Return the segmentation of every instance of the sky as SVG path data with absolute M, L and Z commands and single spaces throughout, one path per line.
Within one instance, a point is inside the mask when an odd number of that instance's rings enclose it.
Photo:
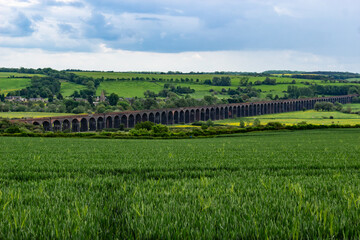
M 173 71 L 194 72 L 231 71 L 260 72 L 265 70 L 340 71 L 360 72 L 360 0 L 100 0 L 0 0 L 0 67 L 19 67 L 69 69 L 116 71 Z

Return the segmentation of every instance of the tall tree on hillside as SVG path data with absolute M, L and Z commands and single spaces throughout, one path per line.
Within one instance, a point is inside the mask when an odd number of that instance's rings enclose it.
M 111 106 L 116 106 L 119 99 L 119 96 L 117 94 L 113 93 L 108 97 L 109 103 Z

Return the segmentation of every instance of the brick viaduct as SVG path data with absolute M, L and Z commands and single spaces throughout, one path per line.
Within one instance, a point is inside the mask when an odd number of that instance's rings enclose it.
M 69 130 L 73 132 L 83 132 L 100 130 L 106 128 L 119 128 L 121 123 L 127 128 L 133 128 L 136 123 L 146 121 L 168 125 L 183 123 L 191 123 L 195 121 L 207 121 L 208 119 L 215 120 L 225 119 L 237 117 L 243 117 L 295 111 L 300 111 L 304 109 L 313 109 L 316 102 L 338 102 L 343 104 L 351 102 L 354 95 L 346 95 L 344 96 L 338 96 L 317 98 L 295 99 L 272 101 L 267 101 L 247 103 L 240 103 L 226 104 L 198 107 L 169 108 L 165 109 L 150 110 L 132 111 L 84 115 L 76 115 L 56 117 L 25 119 L 19 121 L 37 125 L 42 125 L 46 131 L 60 131 Z

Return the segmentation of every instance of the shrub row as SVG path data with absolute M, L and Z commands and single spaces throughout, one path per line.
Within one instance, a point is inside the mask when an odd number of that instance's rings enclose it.
M 160 124 L 154 125 L 151 130 L 148 130 L 143 128 L 137 129 L 133 129 L 129 132 L 110 132 L 104 131 L 97 133 L 93 132 L 75 133 L 53 132 L 48 132 L 44 133 L 38 132 L 20 132 L 12 133 L 7 131 L 0 133 L 0 136 L 9 136 L 32 137 L 64 137 L 105 138 L 139 139 L 166 138 L 164 139 L 173 138 L 175 139 L 180 138 L 207 137 L 214 137 L 220 135 L 254 132 L 255 131 L 289 130 L 293 131 L 296 130 L 319 129 L 338 128 L 360 128 L 360 124 L 354 125 L 340 125 L 336 124 L 328 125 L 316 125 L 303 123 L 296 125 L 283 125 L 278 122 L 271 122 L 266 125 L 262 125 L 255 127 L 240 128 L 238 127 L 209 127 L 206 129 L 201 128 L 187 129 L 169 130 L 168 127 Z

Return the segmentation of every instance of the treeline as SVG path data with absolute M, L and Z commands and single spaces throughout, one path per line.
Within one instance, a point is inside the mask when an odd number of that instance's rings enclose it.
M 356 73 L 346 72 L 335 72 L 321 71 L 317 71 L 315 72 L 308 72 L 308 74 L 317 74 L 324 75 L 328 76 L 329 79 L 341 79 L 356 78 L 360 78 L 360 74 Z
M 360 73 L 342 72 L 321 71 L 306 72 L 304 71 L 299 71 L 279 70 L 269 70 L 271 71 L 266 71 L 262 73 L 271 75 L 272 74 L 283 75 L 285 74 L 290 76 L 288 77 L 297 78 L 307 79 L 324 80 L 328 80 L 333 79 L 338 80 L 352 78 L 360 78 Z
M 263 76 L 267 75 L 266 73 L 248 72 L 233 72 L 225 71 L 205 72 L 197 72 L 191 71 L 191 72 L 171 71 L 166 72 L 140 71 L 125 72 L 105 71 L 84 70 L 76 69 L 67 69 L 64 71 L 71 72 L 94 72 L 115 73 L 123 73 L 138 74 L 142 74 L 163 75 L 207 75 L 211 74 L 218 75 L 238 75 L 259 76 Z
M 59 71 L 49 68 L 38 69 L 16 68 L 0 68 L 0 72 L 14 72 L 28 74 L 40 74 L 48 76 L 39 78 L 41 77 L 36 76 L 32 77 L 30 86 L 26 88 L 19 91 L 10 92 L 8 95 L 13 96 L 17 95 L 29 98 L 31 97 L 35 98 L 36 97 L 50 98 L 55 95 L 59 94 L 61 85 L 60 81 L 67 81 L 86 86 L 86 89 L 80 91 L 80 93 L 74 93 L 75 95 L 79 94 L 82 98 L 89 99 L 95 95 L 96 89 L 104 79 L 98 78 L 95 79 L 91 77 L 77 75 L 66 71 Z
M 24 89 L 22 89 L 18 91 L 9 92 L 7 96 L 20 96 L 28 98 L 36 98 L 40 96 L 40 97 L 45 98 L 50 98 L 54 96 L 59 94 L 61 89 L 61 85 L 60 80 L 52 77 L 41 77 L 35 76 L 31 79 L 30 86 Z
M 209 85 L 220 86 L 231 86 L 231 78 L 228 76 L 224 76 L 220 77 L 213 77 L 213 79 L 207 79 L 201 82 L 199 78 L 195 78 L 197 79 L 187 77 L 183 78 L 165 78 L 159 77 L 161 78 L 149 77 L 132 77 L 124 78 L 126 77 L 120 78 L 101 78 L 101 81 L 145 81 L 160 82 L 164 82 L 185 83 L 196 83 Z
M 173 96 L 172 95 L 171 93 L 182 95 L 180 94 L 188 94 L 195 93 L 195 90 L 188 87 L 175 86 L 171 84 L 164 84 L 164 89 L 159 91 L 159 93 L 156 93 L 147 89 L 144 93 L 145 98 L 164 97 L 164 98 L 169 97 Z
M 204 81 L 204 84 L 218 86 L 231 86 L 231 78 L 228 76 L 224 76 L 226 77 L 213 77 L 213 79 L 211 80 L 208 79 Z
M 167 126 L 160 124 L 156 124 L 149 122 L 138 123 L 134 129 L 104 129 L 100 132 L 83 132 L 71 133 L 67 130 L 63 132 L 45 132 L 42 126 L 35 126 L 30 124 L 20 123 L 13 123 L 7 120 L 0 120 L 0 135 L 2 136 L 37 137 L 74 137 L 97 138 L 168 138 L 185 138 L 208 137 L 212 137 L 225 134 L 245 133 L 259 131 L 284 130 L 301 130 L 320 129 L 343 128 L 360 128 L 360 123 L 353 126 L 349 125 L 340 125 L 336 124 L 328 125 L 315 125 L 302 122 L 295 125 L 285 125 L 278 122 L 270 122 L 265 125 L 261 125 L 259 121 L 256 125 L 254 120 L 253 126 L 216 126 L 210 122 L 210 124 L 203 122 L 194 123 L 194 125 L 202 124 L 200 128 L 170 128 Z
M 319 95 L 340 95 L 355 94 L 359 94 L 360 90 L 358 86 L 352 85 L 335 86 L 331 85 L 313 85 L 309 87 L 306 87 L 288 86 L 287 93 L 289 98 L 310 97 L 315 97 Z

